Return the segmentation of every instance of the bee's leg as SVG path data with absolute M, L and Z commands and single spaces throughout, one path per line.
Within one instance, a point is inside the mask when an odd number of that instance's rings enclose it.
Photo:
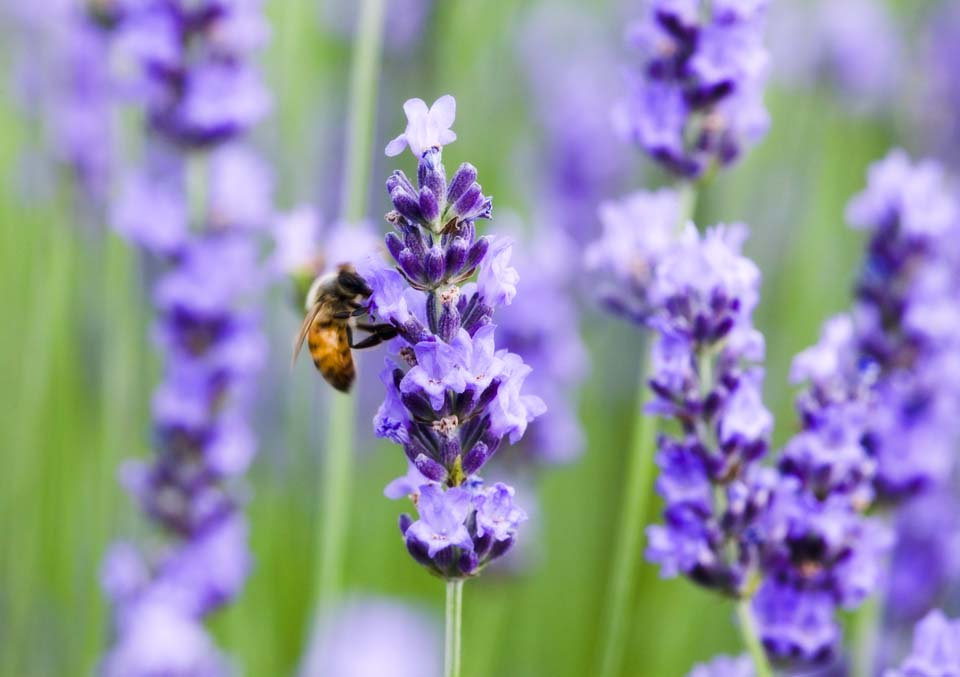
M 373 347 L 391 339 L 398 335 L 398 330 L 393 325 L 387 324 L 378 324 L 358 323 L 358 328 L 370 332 L 370 336 L 355 344 L 351 341 L 351 348 L 357 349 L 361 349 Z
M 386 340 L 393 338 L 398 334 L 397 328 L 393 325 L 389 323 L 379 323 L 375 324 L 363 322 L 358 322 L 356 325 L 358 329 L 374 334 L 380 335 Z

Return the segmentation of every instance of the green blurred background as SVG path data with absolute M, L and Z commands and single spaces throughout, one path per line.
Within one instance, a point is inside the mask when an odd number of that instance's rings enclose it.
M 158 368 L 149 340 L 151 312 L 139 256 L 107 229 L 82 226 L 65 187 L 48 200 L 26 199 L 15 173 L 36 132 L 5 100 L 0 105 L 0 381 L 0 675 L 89 675 L 108 639 L 109 615 L 97 580 L 100 561 L 110 540 L 123 536 L 149 538 L 149 530 L 115 479 L 121 459 L 150 454 L 149 403 Z M 593 675 L 629 436 L 635 411 L 634 378 L 643 343 L 635 329 L 588 308 L 582 327 L 594 363 L 581 394 L 580 414 L 587 433 L 587 451 L 577 463 L 540 473 L 540 555 L 532 569 L 513 577 L 490 572 L 465 586 L 464 674 L 559 677 Z M 702 195 L 696 216 L 701 224 L 742 219 L 753 227 L 747 250 L 764 271 L 763 301 L 755 321 L 768 338 L 767 402 L 776 414 L 778 442 L 795 426 L 786 372 L 792 355 L 815 340 L 822 320 L 849 304 L 851 279 L 860 256 L 858 235 L 844 226 L 844 203 L 862 186 L 866 167 L 899 140 L 891 120 L 851 116 L 826 92 L 785 93 L 773 85 L 767 98 L 774 125 L 767 139 L 735 170 L 715 178 Z M 260 411 L 261 453 L 248 479 L 255 569 L 242 598 L 213 620 L 218 639 L 251 676 L 291 674 L 305 646 L 313 614 L 314 554 L 326 391 L 311 371 L 286 369 L 288 341 L 299 320 L 282 289 L 274 292 L 268 316 L 274 357 L 263 379 L 265 404 Z M 497 206 L 531 218 L 538 208 L 515 159 L 519 147 L 537 150 L 538 122 L 518 65 L 516 28 L 530 4 L 521 0 L 443 0 L 436 5 L 420 45 L 403 53 L 385 52 L 370 215 L 385 213 L 383 144 L 402 127 L 400 104 L 411 95 L 431 100 L 447 92 L 458 97 L 457 140 L 447 162 L 472 161 Z M 278 202 L 285 208 L 307 198 L 325 205 L 328 220 L 340 190 L 336 148 L 315 141 L 315 128 L 343 125 L 350 40 L 324 26 L 313 1 L 272 0 L 268 7 L 275 33 L 264 64 L 277 97 L 274 119 L 261 134 L 278 167 Z M 358 423 L 346 580 L 349 590 L 396 596 L 442 610 L 443 585 L 423 572 L 406 554 L 395 526 L 400 506 L 382 497 L 382 487 L 404 469 L 399 449 L 375 441 L 366 414 Z M 624 675 L 674 676 L 718 652 L 739 653 L 730 603 L 681 581 L 660 581 L 655 567 L 643 563 Z M 609 11 L 611 40 L 619 40 L 618 15 L 610 3 L 590 3 L 591 12 Z M 363 360 L 361 370 L 376 370 L 380 356 Z M 638 187 L 657 183 L 639 175 L 627 181 Z

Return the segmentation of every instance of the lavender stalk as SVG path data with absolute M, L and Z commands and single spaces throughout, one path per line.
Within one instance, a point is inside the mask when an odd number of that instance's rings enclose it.
M 463 580 L 449 580 L 446 584 L 445 629 L 444 670 L 444 677 L 460 677 L 461 671 L 462 617 L 462 602 Z
M 587 268 L 603 273 L 609 282 L 600 297 L 610 310 L 645 328 L 659 308 L 650 293 L 661 258 L 673 248 L 679 233 L 695 211 L 696 182 L 721 167 L 730 166 L 767 132 L 768 117 L 761 100 L 768 56 L 762 44 L 762 28 L 766 10 L 766 1 L 680 2 L 656 0 L 650 4 L 648 15 L 629 30 L 630 41 L 639 49 L 641 62 L 628 83 L 628 97 L 615 112 L 620 132 L 638 144 L 647 155 L 677 178 L 677 190 L 635 194 L 619 202 L 602 205 L 600 212 L 605 234 L 586 251 Z M 639 556 L 639 530 L 645 522 L 654 450 L 654 422 L 639 420 L 630 450 L 629 471 L 607 604 L 606 637 L 600 660 L 600 675 L 612 677 L 619 671 L 626 633 L 628 603 L 632 597 Z M 701 355 L 700 367 L 710 367 L 713 355 Z M 650 369 L 645 358 L 640 378 Z
M 266 39 L 266 27 L 257 2 L 229 3 L 207 0 L 200 2 L 144 2 L 126 14 L 116 36 L 118 50 L 135 64 L 137 76 L 130 92 L 141 96 L 146 126 L 144 168 L 128 177 L 119 200 L 112 207 L 113 227 L 155 258 L 163 271 L 152 290 L 159 318 L 153 335 L 164 358 L 163 378 L 153 397 L 154 458 L 127 463 L 121 471 L 124 485 L 161 535 L 151 549 L 123 542 L 113 545 L 104 564 L 103 585 L 114 606 L 114 642 L 99 668 L 104 676 L 193 673 L 207 677 L 231 674 L 235 668 L 214 644 L 202 621 L 211 613 L 236 598 L 250 570 L 247 523 L 243 513 L 243 496 L 236 490 L 256 451 L 256 438 L 248 423 L 258 374 L 266 355 L 256 304 L 267 276 L 258 253 L 273 210 L 269 171 L 243 142 L 246 132 L 268 112 L 270 99 L 249 56 Z
M 500 481 L 488 486 L 478 473 L 507 440 L 514 444 L 522 438 L 529 422 L 546 411 L 542 400 L 522 392 L 529 368 L 519 355 L 497 348 L 493 318 L 496 308 L 512 303 L 519 276 L 510 263 L 512 242 L 503 238 L 477 236 L 475 221 L 491 218 L 492 200 L 483 194 L 474 166 L 463 162 L 449 181 L 442 160 L 442 147 L 454 141 L 455 99 L 444 95 L 429 108 L 421 99 L 410 99 L 403 105 L 408 121 L 406 130 L 386 147 L 387 156 L 399 155 L 407 146 L 418 160 L 416 187 L 401 170 L 393 172 L 386 184 L 394 208 L 385 218 L 395 229 L 384 238 L 395 265 L 371 257 L 357 268 L 371 289 L 367 310 L 371 319 L 394 335 L 381 377 L 387 395 L 374 420 L 376 434 L 402 446 L 407 460 L 407 474 L 388 485 L 384 495 L 394 499 L 409 497 L 418 511 L 419 520 L 402 514 L 399 525 L 407 550 L 417 563 L 448 583 L 446 674 L 459 675 L 462 581 L 474 577 L 511 548 L 526 514 L 514 503 L 514 489 Z

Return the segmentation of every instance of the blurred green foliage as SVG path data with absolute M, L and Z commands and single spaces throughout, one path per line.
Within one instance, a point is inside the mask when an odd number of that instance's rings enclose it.
M 109 540 L 124 536 L 149 538 L 149 531 L 115 480 L 122 458 L 150 454 L 149 400 L 157 369 L 148 341 L 151 319 L 144 268 L 134 253 L 105 228 L 81 225 L 65 186 L 53 201 L 26 200 L 15 176 L 18 159 L 31 145 L 30 121 L 16 118 L 8 101 L 0 104 L 0 309 L 0 674 L 10 677 L 89 674 L 109 637 L 109 618 L 98 582 L 98 567 Z M 465 676 L 576 677 L 592 674 L 621 487 L 623 460 L 635 407 L 631 384 L 642 343 L 637 330 L 590 310 L 582 326 L 595 364 L 582 392 L 581 416 L 588 435 L 588 450 L 580 462 L 541 474 L 541 557 L 535 568 L 513 579 L 492 572 L 465 587 Z M 777 415 L 777 439 L 782 441 L 794 426 L 787 372 L 791 356 L 814 340 L 824 318 L 849 304 L 852 275 L 860 255 L 858 236 L 843 225 L 844 202 L 863 184 L 865 168 L 891 144 L 891 131 L 883 123 L 848 117 L 826 94 L 799 95 L 770 91 L 773 131 L 739 168 L 714 180 L 700 200 L 699 223 L 741 220 L 753 226 L 748 250 L 766 274 L 758 323 L 769 341 L 768 400 Z M 251 676 L 291 674 L 304 647 L 312 617 L 315 530 L 325 394 L 321 381 L 305 369 L 287 373 L 286 345 L 298 319 L 287 307 L 286 290 L 277 290 L 268 313 L 275 355 L 263 384 L 272 399 L 261 415 L 261 454 L 250 478 L 255 571 L 241 600 L 214 620 L 218 638 Z M 516 63 L 514 27 L 527 4 L 521 0 L 479 2 L 439 0 L 425 41 L 409 55 L 386 54 L 381 90 L 377 148 L 401 126 L 400 103 L 410 95 L 430 100 L 447 91 L 458 97 L 457 141 L 449 162 L 473 161 L 498 208 L 533 214 L 532 193 L 512 164 L 517 148 L 532 141 L 538 126 Z M 279 168 L 278 194 L 283 207 L 308 197 L 330 204 L 339 193 L 336 157 L 310 157 L 315 126 L 342 124 L 350 44 L 321 27 L 315 2 L 275 0 L 269 5 L 275 32 L 265 65 L 278 97 L 274 121 L 261 133 Z M 404 468 L 398 449 L 376 443 L 366 419 L 359 420 L 347 572 L 348 589 L 396 595 L 442 609 L 443 586 L 418 568 L 405 553 L 395 526 L 399 506 L 381 497 L 382 486 Z M 643 564 L 624 675 L 673 676 L 717 652 L 738 652 L 730 603 L 679 581 L 659 581 L 655 567 Z M 378 158 L 370 192 L 374 216 L 385 211 L 383 159 Z M 375 370 L 376 356 L 361 366 Z

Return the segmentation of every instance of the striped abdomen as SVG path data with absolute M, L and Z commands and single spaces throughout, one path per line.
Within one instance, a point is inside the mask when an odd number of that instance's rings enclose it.
M 316 367 L 327 382 L 341 392 L 348 392 L 355 378 L 355 369 L 352 357 L 346 323 L 324 317 L 325 313 L 319 313 L 311 324 L 307 336 L 308 349 Z

